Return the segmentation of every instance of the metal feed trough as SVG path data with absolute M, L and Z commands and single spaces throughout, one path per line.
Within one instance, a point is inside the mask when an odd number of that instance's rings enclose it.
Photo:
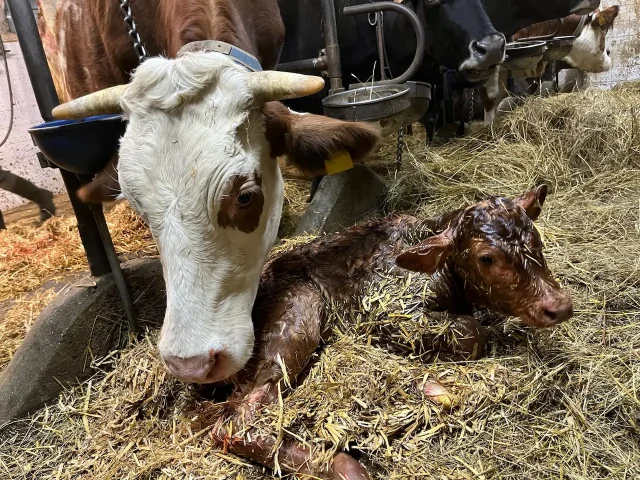
M 576 36 L 556 36 L 562 25 L 562 20 L 560 20 L 558 28 L 552 34 L 541 36 L 523 38 L 507 44 L 506 53 L 506 60 L 502 66 L 508 70 L 507 89 L 511 93 L 514 89 L 513 70 L 525 70 L 533 67 L 541 61 L 552 62 L 558 62 L 565 58 L 570 52 L 573 46 Z

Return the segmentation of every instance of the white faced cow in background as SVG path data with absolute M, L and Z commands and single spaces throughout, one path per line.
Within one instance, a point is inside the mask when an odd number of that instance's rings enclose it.
M 608 71 L 611 67 L 611 52 L 606 43 L 606 35 L 612 28 L 619 11 L 619 6 L 615 5 L 604 9 L 597 9 L 588 16 L 574 15 L 555 20 L 538 23 L 522 29 L 513 35 L 513 40 L 550 35 L 559 36 L 576 36 L 572 49 L 563 61 L 578 71 L 588 73 L 600 73 Z M 507 70 L 501 69 L 480 88 L 481 95 L 485 112 L 485 123 L 491 123 L 495 117 L 497 109 L 504 110 L 518 103 L 513 101 L 507 105 L 497 106 L 507 95 L 506 88 Z M 515 79 L 528 79 L 529 84 L 534 79 L 541 78 L 549 62 L 541 61 L 530 69 L 511 72 Z
M 140 64 L 128 85 L 113 86 L 120 79 L 128 77 L 130 63 L 136 60 L 117 1 L 109 0 L 62 0 L 58 6 L 58 25 L 53 27 L 40 19 L 41 30 L 58 32 L 55 42 L 45 42 L 49 59 L 63 75 L 56 84 L 64 83 L 67 92 L 96 92 L 59 106 L 53 114 L 59 118 L 73 118 L 124 110 L 129 122 L 118 156 L 108 167 L 117 173 L 117 182 L 106 170 L 80 193 L 86 201 L 108 200 L 117 188 L 148 223 L 159 248 L 167 289 L 167 309 L 159 343 L 160 353 L 172 374 L 185 381 L 207 383 L 223 380 L 243 367 L 252 354 L 254 341 L 251 311 L 265 258 L 275 240 L 283 201 L 283 182 L 276 157 L 286 155 L 297 167 L 316 174 L 325 172 L 325 160 L 344 150 L 356 161 L 367 155 L 379 141 L 378 130 L 367 124 L 345 122 L 312 115 L 297 115 L 276 101 L 315 93 L 325 85 L 323 79 L 274 71 L 250 72 L 229 56 L 215 51 L 189 51 L 174 59 L 153 57 Z M 213 38 L 242 48 L 257 57 L 265 67 L 274 66 L 284 36 L 274 0 L 195 0 L 186 4 L 162 0 L 157 4 L 140 0 L 134 10 L 141 35 L 154 47 L 175 56 L 186 43 Z M 108 62 L 98 54 L 104 51 Z

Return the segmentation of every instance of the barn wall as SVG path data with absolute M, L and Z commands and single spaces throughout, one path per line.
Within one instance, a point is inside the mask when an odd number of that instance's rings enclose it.
M 0 168 L 8 170 L 29 180 L 41 187 L 46 188 L 56 193 L 64 192 L 64 186 L 58 170 L 41 168 L 36 156 L 37 149 L 33 144 L 27 129 L 42 122 L 41 118 L 26 69 L 21 51 L 17 42 L 5 42 L 5 48 L 10 51 L 7 57 L 14 98 L 14 119 L 12 131 L 7 141 L 0 149 Z M 4 137 L 9 126 L 11 116 L 9 94 L 6 78 L 4 63 L 0 61 L 0 141 Z M 21 197 L 0 189 L 0 210 L 5 210 L 28 202 Z
M 607 34 L 608 46 L 612 51 L 612 59 L 613 67 L 609 72 L 588 76 L 589 84 L 604 88 L 609 88 L 620 82 L 640 80 L 640 22 L 640 0 L 602 0 L 601 4 L 603 8 L 613 5 L 620 5 L 620 12 L 615 22 L 614 29 Z

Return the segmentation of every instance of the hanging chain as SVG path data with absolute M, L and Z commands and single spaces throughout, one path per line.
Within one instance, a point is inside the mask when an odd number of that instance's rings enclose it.
M 470 126 L 473 121 L 474 107 L 474 103 L 475 89 L 471 89 L 471 97 L 468 112 L 468 118 Z
M 125 25 L 126 25 L 128 33 L 133 43 L 133 46 L 140 63 L 149 57 L 149 56 L 143 44 L 137 31 L 137 29 L 128 0 L 119 0 L 121 10 L 124 16 Z
M 396 166 L 396 170 L 400 169 L 402 163 L 402 159 L 404 144 L 404 137 L 403 139 L 404 131 L 404 127 L 402 127 L 398 130 L 397 135 L 398 135 L 397 140 L 397 147 Z

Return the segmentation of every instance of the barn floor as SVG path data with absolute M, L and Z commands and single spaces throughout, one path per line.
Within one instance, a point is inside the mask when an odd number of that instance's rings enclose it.
M 571 321 L 551 330 L 533 331 L 512 320 L 491 323 L 488 358 L 475 362 L 424 364 L 416 357 L 399 357 L 369 344 L 366 326 L 372 322 L 394 322 L 403 336 L 412 337 L 412 326 L 430 322 L 428 313 L 408 318 L 404 310 L 417 278 L 374 286 L 358 311 L 334 313 L 334 339 L 319 352 L 304 381 L 277 407 L 263 411 L 257 427 L 267 434 L 290 433 L 322 450 L 319 459 L 329 458 L 335 450 L 350 448 L 366 464 L 373 478 L 498 479 L 640 479 L 640 169 L 640 87 L 633 85 L 607 92 L 590 92 L 533 100 L 494 127 L 436 149 L 424 149 L 421 139 L 409 138 L 402 172 L 392 173 L 395 144 L 390 140 L 373 161 L 378 171 L 385 173 L 392 186 L 389 209 L 402 209 L 431 215 L 472 202 L 476 196 L 492 194 L 515 195 L 544 180 L 552 190 L 539 223 L 549 265 L 565 288 L 573 293 L 576 315 Z M 211 389 L 184 385 L 167 376 L 159 363 L 154 346 L 154 331 L 142 340 L 96 363 L 105 371 L 61 396 L 59 402 L 0 433 L 0 476 L 11 479 L 132 478 L 270 478 L 272 474 L 213 448 L 206 428 L 198 430 L 193 422 L 195 405 L 212 394 Z M 12 277 L 21 279 L 0 291 L 0 301 L 30 295 L 51 278 L 85 270 L 71 219 L 64 216 L 37 230 L 17 222 L 0 235 L 0 285 Z M 115 206 L 107 215 L 120 254 L 155 251 L 146 230 L 125 204 Z M 286 213 L 281 231 L 285 237 L 304 208 L 307 182 L 293 177 L 287 186 Z M 421 398 L 416 385 L 428 378 L 436 378 L 457 396 L 456 408 L 447 411 Z M 40 306 L 24 305 L 13 314 L 20 321 L 0 321 L 0 343 L 12 334 L 9 357 Z M 43 247 L 41 253 L 26 249 L 25 237 Z

